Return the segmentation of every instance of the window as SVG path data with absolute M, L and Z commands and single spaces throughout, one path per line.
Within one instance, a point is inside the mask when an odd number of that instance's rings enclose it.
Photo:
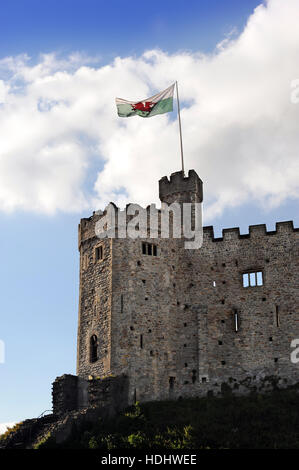
M 234 324 L 235 332 L 238 332 L 239 328 L 239 318 L 238 311 L 236 310 L 234 310 Z
M 276 327 L 279 327 L 280 325 L 279 310 L 279 308 L 277 304 L 275 307 L 276 311 L 275 312 L 276 316 L 275 314 L 276 318 Z
M 103 258 L 103 246 L 101 245 L 95 248 L 95 257 L 96 261 L 104 259 Z
M 154 244 L 143 242 L 142 245 L 142 254 L 145 255 L 153 256 L 157 256 L 157 246 Z
M 97 337 L 96 335 L 92 335 L 90 339 L 90 362 L 93 363 L 97 361 L 98 357 L 98 344 Z
M 256 272 L 251 272 L 243 273 L 243 287 L 252 287 L 259 286 L 263 285 L 263 275 L 262 271 L 258 271 Z
M 173 390 L 175 381 L 175 377 L 170 376 L 169 379 L 169 389 L 172 390 Z

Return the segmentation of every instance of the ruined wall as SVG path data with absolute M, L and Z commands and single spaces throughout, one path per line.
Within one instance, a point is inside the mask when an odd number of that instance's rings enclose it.
M 128 404 L 128 377 L 123 375 L 106 377 L 102 379 L 98 378 L 86 379 L 68 374 L 56 378 L 52 385 L 52 392 L 53 414 L 56 416 L 63 415 L 71 411 L 85 409 L 93 407 L 102 408 L 108 410 L 108 414 L 112 414 L 125 408 Z

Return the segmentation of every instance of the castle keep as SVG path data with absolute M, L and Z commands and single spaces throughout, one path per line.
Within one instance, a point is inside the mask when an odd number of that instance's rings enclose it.
M 298 294 L 298 278 L 295 271 L 298 266 L 298 231 L 290 221 L 277 223 L 275 231 L 267 231 L 265 225 L 249 226 L 249 234 L 241 235 L 238 228 L 224 229 L 222 238 L 214 238 L 213 227 L 204 227 L 202 248 L 189 250 L 184 247 L 184 240 L 176 238 L 97 238 L 95 226 L 104 213 L 94 213 L 90 218 L 82 219 L 79 226 L 80 288 L 77 358 L 77 376 L 83 385 L 98 377 L 114 376 L 127 378 L 128 403 L 211 394 L 217 395 L 230 388 L 233 392 L 242 394 L 250 390 L 264 390 L 275 385 L 283 387 L 299 381 L 299 365 L 291 362 L 291 341 L 299 337 L 298 309 L 296 301 Z M 173 173 L 170 178 L 164 177 L 159 181 L 159 194 L 161 202 L 168 204 L 202 202 L 202 182 L 194 170 L 190 170 L 186 178 L 182 172 Z M 81 387 L 78 400 L 86 400 L 86 385 Z

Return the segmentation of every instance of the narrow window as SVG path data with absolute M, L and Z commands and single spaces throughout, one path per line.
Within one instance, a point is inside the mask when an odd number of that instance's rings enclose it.
M 90 362 L 93 363 L 97 361 L 98 351 L 98 344 L 97 337 L 96 335 L 92 335 L 90 339 Z
M 150 244 L 148 244 L 148 255 L 150 255 L 151 257 L 152 253 L 152 245 Z
M 256 273 L 253 272 L 249 274 L 249 278 L 250 286 L 255 286 L 256 284 Z
M 123 313 L 123 294 L 121 294 L 121 313 Z
M 173 390 L 175 381 L 175 377 L 169 377 L 169 386 L 170 390 Z
M 257 277 L 257 285 L 259 286 L 263 285 L 263 279 L 262 272 L 258 272 L 256 273 Z
M 192 383 L 194 384 L 196 381 L 196 370 L 192 370 Z
M 238 332 L 239 328 L 239 322 L 238 311 L 236 310 L 234 310 L 234 322 L 235 332 Z
M 216 287 L 216 281 L 213 281 L 213 287 Z
M 143 346 L 143 336 L 141 333 L 140 338 L 140 347 L 142 350 Z
M 153 256 L 157 256 L 157 246 L 155 245 L 153 245 Z
M 243 274 L 243 287 L 248 287 L 249 285 L 249 277 L 248 273 L 244 273 L 246 274 Z
M 276 315 L 276 326 L 279 327 L 280 325 L 279 310 L 279 308 L 277 304 L 276 306 L 276 313 L 275 311 Z
M 142 254 L 146 254 L 146 243 L 142 243 Z
M 95 254 L 96 260 L 100 260 L 103 259 L 103 247 L 102 245 L 98 247 L 96 247 L 95 252 Z

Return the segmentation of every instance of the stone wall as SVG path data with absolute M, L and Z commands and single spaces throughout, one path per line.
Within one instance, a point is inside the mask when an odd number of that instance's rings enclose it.
M 53 415 L 62 415 L 70 411 L 84 409 L 92 407 L 103 408 L 111 408 L 112 413 L 116 412 L 124 408 L 128 405 L 128 379 L 126 376 L 99 378 L 92 378 L 88 380 L 81 377 L 66 374 L 60 377 L 57 377 L 52 386 Z

